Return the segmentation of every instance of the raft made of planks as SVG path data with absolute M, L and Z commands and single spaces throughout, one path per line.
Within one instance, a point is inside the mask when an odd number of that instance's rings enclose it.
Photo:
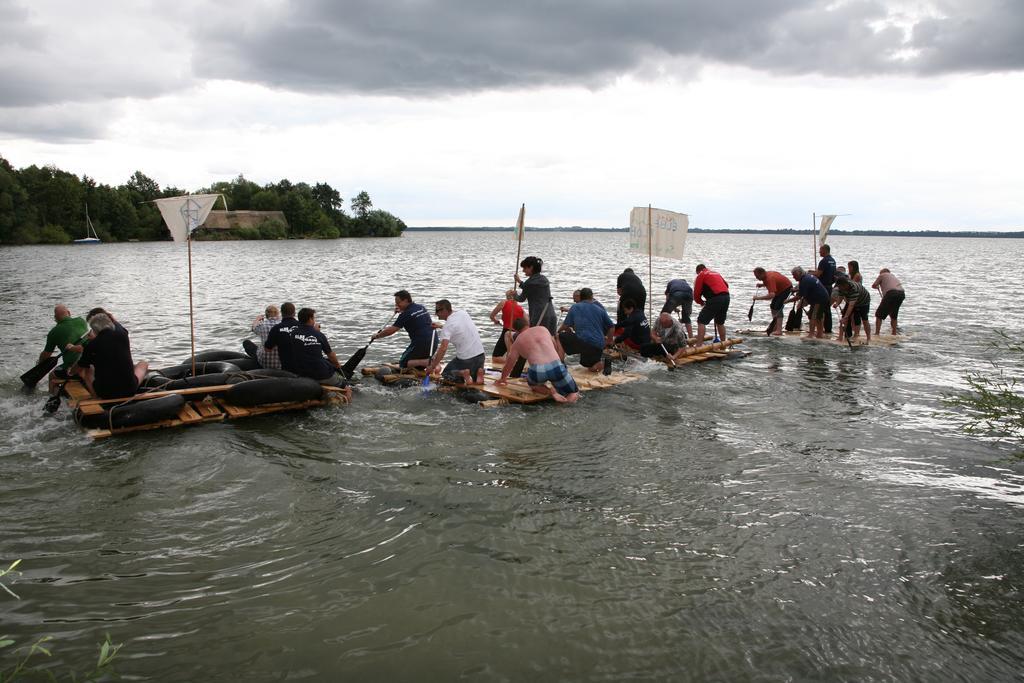
M 491 397 L 477 402 L 481 407 L 493 407 L 514 404 L 531 404 L 554 400 L 551 396 L 537 393 L 532 390 L 524 377 L 508 379 L 505 385 L 495 384 L 498 378 L 493 369 L 486 374 L 484 384 L 456 384 L 442 383 L 439 375 L 432 375 L 432 381 L 441 384 L 442 390 L 451 391 L 476 391 Z M 592 372 L 580 366 L 570 366 L 569 370 L 581 392 L 608 389 L 622 384 L 643 380 L 644 376 L 636 373 L 618 372 L 608 375 Z M 424 370 L 407 368 L 401 370 L 396 364 L 385 364 L 380 366 L 363 368 L 362 374 L 368 376 L 373 375 L 386 385 L 414 381 L 421 381 L 425 376 Z M 391 370 L 393 374 L 376 374 L 384 368 Z
M 620 360 L 631 359 L 660 362 L 671 368 L 712 360 L 720 360 L 748 354 L 733 350 L 732 347 L 743 342 L 743 338 L 732 338 L 724 341 L 704 344 L 678 350 L 673 356 L 671 360 L 665 356 L 646 358 L 637 353 L 627 349 L 618 348 L 609 352 L 612 357 Z
M 138 394 L 131 398 L 105 399 L 93 398 L 80 381 L 65 382 L 64 389 L 68 396 L 67 404 L 70 409 L 79 410 L 86 415 L 98 415 L 104 413 L 105 407 L 132 401 L 153 399 L 173 394 L 181 395 L 187 399 L 176 417 L 135 426 L 116 428 L 93 428 L 84 430 L 90 437 L 98 439 L 131 432 L 168 428 L 269 414 L 278 412 L 304 410 L 314 407 L 336 404 L 346 404 L 351 401 L 343 388 L 323 386 L 324 397 L 318 400 L 272 403 L 249 407 L 234 406 L 220 396 L 234 386 L 229 384 L 167 391 L 154 391 Z
M 826 344 L 845 347 L 851 346 L 890 347 L 898 345 L 910 339 L 911 335 L 906 334 L 896 335 L 888 334 L 872 335 L 870 343 L 867 342 L 862 332 L 848 343 L 846 339 L 838 340 L 834 331 L 820 338 L 808 337 L 806 330 L 796 330 L 783 332 L 782 336 L 768 336 L 762 331 L 749 330 L 740 332 L 754 338 Z

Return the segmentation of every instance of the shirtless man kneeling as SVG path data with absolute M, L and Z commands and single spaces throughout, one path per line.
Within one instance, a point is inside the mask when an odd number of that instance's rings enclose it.
M 496 385 L 506 385 L 509 373 L 520 356 L 525 357 L 529 365 L 527 373 L 527 383 L 536 394 L 549 395 L 556 401 L 566 403 L 575 402 L 579 397 L 579 390 L 569 371 L 560 359 L 549 331 L 543 326 L 530 327 L 526 318 L 517 318 L 513 325 L 517 335 L 509 350 L 500 379 L 496 380 Z M 550 381 L 554 389 L 549 388 L 546 383 Z

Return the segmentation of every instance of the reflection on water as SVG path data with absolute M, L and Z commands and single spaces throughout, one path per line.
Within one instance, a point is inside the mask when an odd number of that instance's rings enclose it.
M 899 349 L 861 349 L 751 339 L 745 360 L 689 366 L 674 373 L 644 365 L 645 381 L 586 395 L 578 405 L 483 410 L 444 395 L 363 384 L 353 406 L 90 443 L 65 416 L 41 418 L 39 397 L 20 394 L 17 377 L 37 355 L 54 301 L 66 301 L 76 313 L 103 304 L 127 323 L 137 357 L 160 366 L 189 355 L 186 254 L 175 244 L 104 245 L 87 251 L 52 247 L 0 248 L 0 296 L 22 328 L 0 348 L 0 401 L 6 425 L 0 441 L 0 562 L 23 558 L 15 589 L 23 599 L 2 601 L 5 629 L 20 641 L 51 633 L 58 659 L 90 661 L 104 631 L 125 645 L 121 672 L 152 679 L 396 678 L 742 680 L 1010 680 L 1021 670 L 1024 617 L 1016 595 L 1022 580 L 1024 472 L 1004 460 L 1008 446 L 962 437 L 937 413 L 943 393 L 959 388 L 964 370 L 986 368 L 992 326 L 1024 334 L 1011 285 L 997 269 L 984 298 L 958 306 L 962 275 L 1023 254 L 1020 241 L 838 237 L 832 243 L 840 259 L 857 258 L 867 274 L 891 266 L 909 289 L 901 323 L 914 337 Z M 340 357 L 350 356 L 387 319 L 395 289 L 407 287 L 422 304 L 444 297 L 473 314 L 489 346 L 496 336 L 485 316 L 509 286 L 515 247 L 507 234 L 416 233 L 397 240 L 197 244 L 194 249 L 196 333 L 199 348 L 237 348 L 255 314 L 272 301 L 314 306 Z M 541 255 L 557 303 L 568 302 L 573 289 L 589 285 L 607 305 L 615 302 L 614 278 L 626 265 L 646 274 L 646 257 L 626 254 L 624 234 L 528 234 L 523 252 Z M 654 263 L 654 301 L 670 276 L 689 276 L 698 258 L 723 271 L 740 303 L 753 292 L 752 266 L 786 269 L 810 256 L 804 237 L 693 235 L 686 263 Z M 397 358 L 405 343 L 400 335 L 373 343 L 366 362 Z M 735 303 L 728 329 L 766 325 Z M 962 312 L 955 344 L 946 333 L 951 304 Z

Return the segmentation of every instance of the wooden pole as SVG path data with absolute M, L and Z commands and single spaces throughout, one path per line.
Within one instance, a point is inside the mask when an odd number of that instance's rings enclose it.
M 816 266 L 818 253 L 816 226 L 816 213 L 812 213 L 812 234 L 813 248 L 811 265 L 812 269 Z
M 525 230 L 524 220 L 525 218 L 525 203 L 522 203 L 516 225 L 517 237 L 517 253 L 514 265 L 513 274 L 513 285 L 512 289 L 516 289 L 516 283 L 515 278 L 518 273 L 521 251 L 521 246 L 523 234 Z
M 652 266 L 652 235 L 653 231 L 652 218 L 652 208 L 649 203 L 648 212 L 648 243 L 649 277 L 647 297 L 648 309 L 648 322 L 650 323 L 652 312 L 652 295 L 653 289 Z
M 191 241 L 191 232 L 187 235 L 188 251 L 188 273 L 189 295 L 190 331 L 192 376 L 195 376 L 196 370 L 194 331 L 193 293 L 192 276 Z

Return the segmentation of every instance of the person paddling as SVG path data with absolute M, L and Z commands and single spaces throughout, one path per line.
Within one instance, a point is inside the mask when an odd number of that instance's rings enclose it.
M 426 367 L 436 347 L 431 318 L 425 307 L 414 302 L 410 293 L 405 289 L 394 292 L 395 310 L 400 313 L 394 323 L 375 333 L 371 339 L 377 339 L 389 336 L 401 329 L 405 329 L 411 341 L 400 358 L 399 363 L 400 368 Z

